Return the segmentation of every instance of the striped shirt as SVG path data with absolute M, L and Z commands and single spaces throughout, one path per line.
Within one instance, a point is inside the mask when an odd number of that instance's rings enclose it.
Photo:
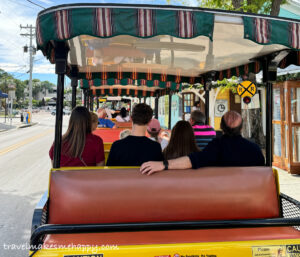
M 207 125 L 202 125 L 196 124 L 192 126 L 193 128 L 197 146 L 198 146 L 200 150 L 203 150 L 209 142 L 213 140 L 216 136 L 216 132 L 215 131 L 211 126 Z

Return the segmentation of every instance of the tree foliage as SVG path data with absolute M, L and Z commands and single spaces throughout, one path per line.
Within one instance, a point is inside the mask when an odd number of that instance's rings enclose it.
M 8 73 L 1 69 L 0 70 L 0 90 L 5 93 L 9 92 L 8 91 L 8 85 L 12 84 L 15 85 L 16 89 L 16 99 L 22 106 L 22 103 L 26 105 L 26 101 L 28 103 L 26 100 L 28 94 L 24 93 L 28 90 L 29 81 L 27 80 L 22 81 L 18 79 L 14 78 L 14 76 Z M 53 87 L 56 86 L 48 81 L 41 81 L 38 79 L 34 79 L 32 80 L 33 92 L 33 97 L 37 96 L 39 92 L 45 93 L 47 91 L 50 93 L 54 92 L 53 91 Z M 40 102 L 39 101 L 37 102 L 33 102 L 34 107 L 35 106 L 40 106 Z
M 285 4 L 287 0 L 195 0 L 198 2 L 198 6 L 206 8 L 211 8 L 227 10 L 244 12 L 253 13 L 265 14 L 269 15 L 270 14 L 274 16 L 278 16 L 279 12 L 279 9 L 280 5 Z M 184 4 L 188 2 L 183 0 L 182 3 Z M 168 2 L 170 3 L 173 1 L 169 0 Z

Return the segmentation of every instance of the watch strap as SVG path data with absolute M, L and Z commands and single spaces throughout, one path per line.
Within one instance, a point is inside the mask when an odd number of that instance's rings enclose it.
M 164 159 L 163 163 L 164 165 L 164 170 L 168 170 L 169 165 L 168 160 Z

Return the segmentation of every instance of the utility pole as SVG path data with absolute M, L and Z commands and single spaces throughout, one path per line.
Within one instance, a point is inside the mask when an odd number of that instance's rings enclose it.
M 35 37 L 35 32 L 34 34 L 35 27 L 34 27 L 31 25 L 24 26 L 20 25 L 20 28 L 23 29 L 29 29 L 29 33 L 21 34 L 20 35 L 24 36 L 29 37 L 30 41 L 29 48 L 29 61 L 30 65 L 29 72 L 30 76 L 29 77 L 29 111 L 31 115 L 32 113 L 32 81 L 33 63 L 33 56 L 36 52 L 36 48 L 32 45 L 33 38 Z M 26 52 L 28 51 L 28 47 L 26 46 L 24 46 L 24 52 Z
M 5 97 L 5 123 L 6 123 L 7 109 L 7 101 Z M 7 80 L 5 77 L 5 89 L 7 94 L 8 96 L 8 93 Z

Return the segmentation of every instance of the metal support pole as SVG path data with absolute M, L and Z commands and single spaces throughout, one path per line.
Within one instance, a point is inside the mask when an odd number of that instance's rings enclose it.
M 71 68 L 71 78 L 72 94 L 72 108 L 73 110 L 76 106 L 76 93 L 78 85 L 78 66 L 76 65 L 72 65 Z
M 93 111 L 94 107 L 94 97 L 91 91 L 90 102 L 90 111 Z
M 87 92 L 87 107 L 90 112 L 91 102 L 90 92 Z
M 97 104 L 97 111 L 99 108 L 99 98 L 98 97 L 96 98 Z
M 272 166 L 272 133 L 272 112 L 273 114 L 272 105 L 273 96 L 272 87 L 273 87 L 272 83 L 269 82 L 265 85 L 267 86 L 266 91 L 267 91 L 266 102 L 267 107 L 266 120 L 266 166 Z
M 155 118 L 158 119 L 158 110 L 159 100 L 159 96 L 158 94 L 155 98 Z
M 56 112 L 55 137 L 54 144 L 54 151 L 53 168 L 59 168 L 60 166 L 61 152 L 61 145 L 62 131 L 63 111 L 64 90 L 64 74 L 58 74 L 57 91 Z
M 86 94 L 87 94 L 87 105 L 86 106 L 89 111 L 90 109 L 90 98 L 88 90 Z
M 267 57 L 263 59 L 263 80 L 266 84 L 266 166 L 272 166 L 272 116 L 272 93 L 273 95 L 272 88 L 272 84 L 270 81 L 270 75 L 269 71 L 270 61 Z
M 172 120 L 171 116 L 172 118 L 172 91 L 170 91 L 169 94 L 169 115 L 168 119 L 169 117 L 168 124 L 168 129 L 171 129 L 171 124 Z
M 73 110 L 76 106 L 76 89 L 77 91 L 78 82 L 77 77 L 73 77 L 71 78 L 72 94 L 72 108 Z
M 209 125 L 209 101 L 210 85 L 210 81 L 206 80 L 205 80 L 204 84 L 205 96 L 205 115 L 206 119 L 205 124 L 208 125 Z
M 54 149 L 53 168 L 60 168 L 61 150 L 62 128 L 63 116 L 63 112 L 64 90 L 64 77 L 66 72 L 67 64 L 67 59 L 68 49 L 64 42 L 56 42 L 55 49 L 55 61 L 56 65 L 55 70 L 58 75 L 57 85 L 57 89 L 56 112 L 55 134 L 54 145 Z

